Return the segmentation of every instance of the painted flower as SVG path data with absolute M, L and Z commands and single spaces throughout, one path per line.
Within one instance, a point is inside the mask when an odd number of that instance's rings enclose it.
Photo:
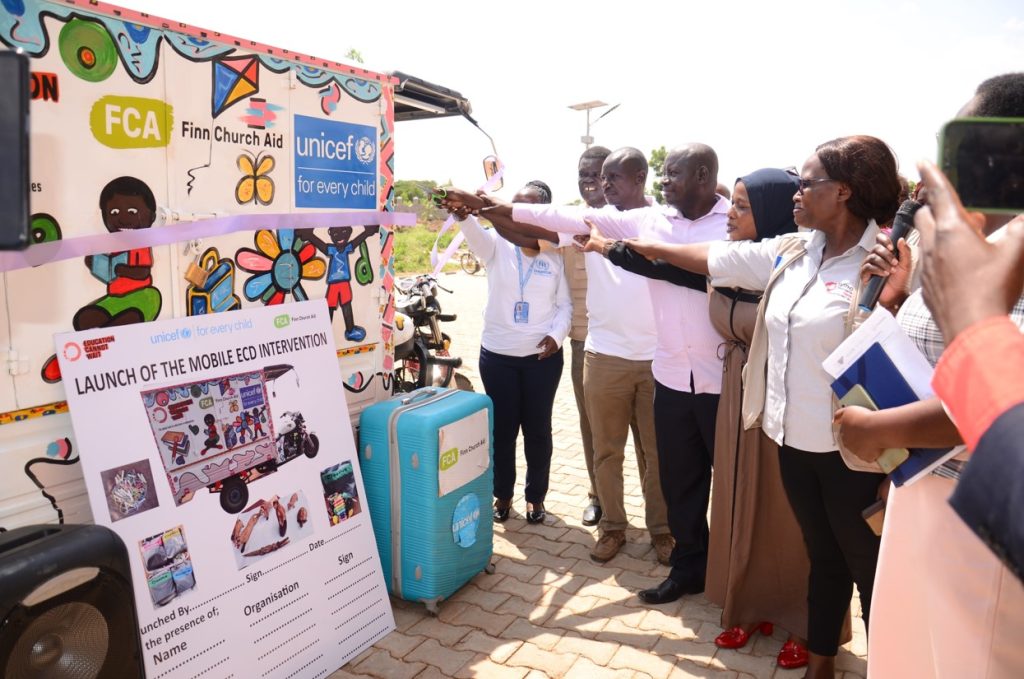
M 293 229 L 283 229 L 277 231 L 263 230 L 256 232 L 254 239 L 257 250 L 242 248 L 237 251 L 235 259 L 239 268 L 254 275 L 248 278 L 244 285 L 244 295 L 250 301 L 261 301 L 266 305 L 282 304 L 286 295 L 291 294 L 296 301 L 306 301 L 308 297 L 301 284 L 303 280 L 315 280 L 325 277 L 326 265 L 323 259 L 316 256 L 316 249 L 312 244 L 296 237 Z

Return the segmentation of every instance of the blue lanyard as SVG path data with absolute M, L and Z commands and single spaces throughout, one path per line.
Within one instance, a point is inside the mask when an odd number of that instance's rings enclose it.
M 525 287 L 533 273 L 538 257 L 534 257 L 524 279 L 523 270 L 523 264 L 521 251 L 520 247 L 516 247 L 517 265 L 519 280 L 520 296 L 520 300 L 524 300 L 524 291 Z

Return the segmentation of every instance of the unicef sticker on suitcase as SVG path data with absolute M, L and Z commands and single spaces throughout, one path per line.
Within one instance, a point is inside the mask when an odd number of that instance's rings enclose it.
M 440 428 L 438 433 L 439 451 L 438 482 L 438 496 L 442 497 L 454 491 L 482 475 L 490 466 L 489 420 L 487 410 L 481 410 Z

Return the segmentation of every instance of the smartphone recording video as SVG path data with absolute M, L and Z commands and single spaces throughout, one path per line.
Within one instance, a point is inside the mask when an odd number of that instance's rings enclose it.
M 950 121 L 943 128 L 940 138 L 939 156 L 941 168 L 956 189 L 965 207 L 971 210 L 994 213 L 1024 213 L 1024 119 L 984 118 L 964 118 Z

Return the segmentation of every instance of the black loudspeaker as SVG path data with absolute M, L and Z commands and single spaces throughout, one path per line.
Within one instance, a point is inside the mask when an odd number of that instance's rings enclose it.
M 6 679 L 127 679 L 145 676 L 127 550 L 118 536 L 107 528 L 91 525 L 40 525 L 0 533 L 0 675 Z
M 26 55 L 0 48 L 0 249 L 21 249 L 29 246 L 30 220 L 29 129 L 29 107 L 30 79 L 29 60 Z

